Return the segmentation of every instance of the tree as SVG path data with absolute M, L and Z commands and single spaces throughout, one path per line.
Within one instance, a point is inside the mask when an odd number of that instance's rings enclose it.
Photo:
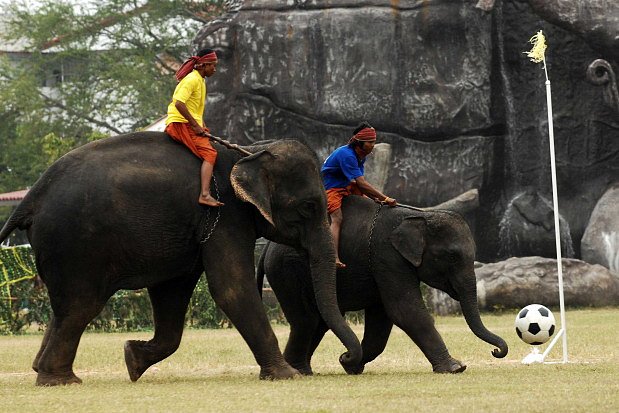
M 207 20 L 224 12 L 224 0 L 217 0 L 196 2 L 183 0 L 107 0 L 72 2 L 52 0 L 41 0 L 34 9 L 17 1 L 5 6 L 5 27 L 0 36 L 4 42 L 26 42 L 27 58 L 16 61 L 0 55 L 0 99 L 3 103 L 0 112 L 0 191 L 14 190 L 31 185 L 45 168 L 66 150 L 103 136 L 131 131 L 144 127 L 164 113 L 176 83 L 173 73 L 190 51 L 191 39 Z

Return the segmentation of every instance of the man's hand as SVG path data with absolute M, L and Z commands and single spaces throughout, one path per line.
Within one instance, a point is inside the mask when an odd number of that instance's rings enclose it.
M 191 127 L 194 133 L 199 136 L 202 136 L 204 132 L 203 128 L 200 125 L 196 124 L 192 124 Z
M 175 106 L 181 115 L 188 121 L 190 126 L 195 134 L 199 136 L 205 136 L 205 133 L 210 135 L 210 132 L 209 128 L 205 126 L 203 127 L 195 120 L 189 112 L 184 102 L 179 101 L 175 101 Z
M 210 135 L 210 129 L 207 127 L 201 127 L 200 125 L 196 124 L 195 125 L 191 125 L 192 130 L 199 136 L 206 136 L 207 134 Z
M 397 203 L 396 199 L 385 196 L 385 197 L 381 202 L 381 203 L 386 204 L 392 207 L 394 207 L 398 204 Z

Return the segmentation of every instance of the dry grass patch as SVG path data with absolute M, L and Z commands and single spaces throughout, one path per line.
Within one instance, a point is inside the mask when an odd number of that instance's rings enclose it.
M 122 346 L 126 339 L 149 339 L 152 333 L 84 334 L 75 364 L 76 373 L 85 381 L 83 385 L 49 388 L 34 387 L 35 375 L 29 367 L 42 339 L 40 334 L 0 338 L 0 410 L 14 413 L 39 411 L 106 412 L 372 412 L 380 411 L 475 412 L 539 412 L 551 410 L 565 412 L 619 411 L 619 354 L 617 350 L 619 309 L 571 310 L 567 315 L 570 364 L 524 366 L 520 362 L 530 348 L 518 340 L 513 328 L 514 314 L 486 315 L 482 318 L 488 327 L 508 341 L 510 353 L 505 360 L 494 359 L 490 353 L 493 348 L 479 340 L 469 331 L 462 317 L 438 317 L 437 324 L 453 356 L 465 362 L 469 368 L 459 375 L 435 375 L 419 350 L 400 329 L 395 329 L 384 354 L 366 367 L 365 373 L 359 376 L 347 376 L 336 361 L 343 348 L 330 332 L 315 354 L 313 366 L 318 375 L 295 380 L 272 382 L 258 380 L 259 369 L 245 343 L 235 330 L 188 330 L 179 350 L 172 356 L 153 367 L 136 383 L 130 383 L 124 364 Z M 288 327 L 274 326 L 281 346 L 286 342 Z M 559 344 L 550 355 L 560 360 L 561 348 Z M 355 331 L 361 336 L 363 326 L 355 326 Z

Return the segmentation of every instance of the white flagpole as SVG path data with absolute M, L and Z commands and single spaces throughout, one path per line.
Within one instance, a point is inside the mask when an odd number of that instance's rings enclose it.
M 556 337 L 562 336 L 563 340 L 563 363 L 568 363 L 567 342 L 567 333 L 565 317 L 563 282 L 562 259 L 559 217 L 558 197 L 556 172 L 554 138 L 552 108 L 551 93 L 551 85 L 546 73 L 546 88 L 548 115 L 549 141 L 551 166 L 553 200 L 554 220 L 555 232 L 556 250 L 558 277 L 558 283 L 560 307 L 561 328 Z M 544 358 L 554 345 L 556 341 L 553 341 L 549 346 L 544 353 Z M 546 64 L 544 60 L 544 68 L 546 72 Z
M 567 330 L 565 316 L 563 282 L 562 260 L 560 230 L 560 219 L 558 203 L 555 156 L 554 134 L 552 108 L 551 85 L 548 76 L 545 58 L 545 50 L 546 48 L 545 39 L 541 31 L 531 38 L 530 42 L 535 44 L 531 52 L 526 52 L 533 62 L 537 63 L 542 62 L 546 78 L 546 91 L 548 115 L 549 141 L 551 166 L 553 205 L 557 262 L 561 328 L 541 357 L 543 361 L 560 337 L 562 337 L 563 356 L 562 363 L 568 363 L 567 342 Z

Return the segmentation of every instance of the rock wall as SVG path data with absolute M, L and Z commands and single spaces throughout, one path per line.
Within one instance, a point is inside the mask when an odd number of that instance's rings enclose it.
M 619 27 L 619 3 L 607 0 L 592 0 L 572 10 L 568 6 L 579 2 L 500 1 L 450 0 L 389 1 L 385 0 L 252 0 L 230 2 L 230 13 L 204 27 L 195 39 L 196 47 L 215 47 L 221 56 L 217 75 L 209 79 L 206 121 L 213 132 L 240 144 L 265 139 L 295 138 L 309 143 L 322 159 L 348 139 L 356 124 L 367 119 L 379 132 L 379 140 L 390 145 L 391 165 L 383 182 L 385 192 L 402 202 L 423 207 L 438 204 L 474 188 L 479 190 L 480 207 L 466 217 L 475 232 L 479 261 L 496 261 L 510 256 L 539 255 L 554 257 L 554 222 L 546 216 L 530 222 L 535 205 L 552 205 L 545 82 L 543 67 L 530 62 L 523 53 L 531 47 L 527 40 L 541 28 L 548 38 L 547 64 L 552 86 L 559 199 L 566 256 L 580 257 L 580 242 L 593 209 L 601 195 L 619 178 L 619 108 L 612 107 L 612 84 L 617 66 L 613 27 Z M 611 71 L 592 71 L 609 82 L 587 80 L 587 67 L 596 59 L 607 61 Z M 536 204 L 521 206 L 528 200 L 535 200 Z

